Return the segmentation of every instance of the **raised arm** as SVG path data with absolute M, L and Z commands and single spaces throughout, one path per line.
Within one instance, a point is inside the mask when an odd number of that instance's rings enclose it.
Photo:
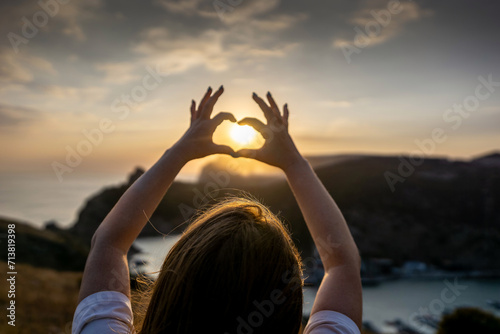
M 255 150 L 246 149 L 236 152 L 241 156 L 256 159 L 282 169 L 295 196 L 323 263 L 325 271 L 325 275 L 318 291 L 311 314 L 324 310 L 337 311 L 350 317 L 360 328 L 362 320 L 362 294 L 360 272 L 360 260 L 359 253 L 342 213 L 309 164 L 300 154 L 294 144 L 288 132 L 288 105 L 283 106 L 283 115 L 269 92 L 267 96 L 268 104 L 254 93 L 253 98 L 263 111 L 267 121 L 267 125 L 254 118 L 246 118 L 238 123 L 251 125 L 265 137 L 266 141 L 262 148 Z
M 213 95 L 210 87 L 197 108 L 193 99 L 191 106 L 191 123 L 189 128 L 180 140 L 163 154 L 159 160 L 126 191 L 100 225 L 92 238 L 91 249 L 86 263 L 79 295 L 80 301 L 91 294 L 101 291 L 116 291 L 121 292 L 130 297 L 129 269 L 126 256 L 129 249 L 153 213 L 178 173 L 188 161 L 212 154 L 234 154 L 233 150 L 227 146 L 217 145 L 212 142 L 212 135 L 217 126 L 224 120 L 236 121 L 233 115 L 226 113 L 220 113 L 211 119 L 211 114 L 214 106 L 223 91 L 222 85 Z

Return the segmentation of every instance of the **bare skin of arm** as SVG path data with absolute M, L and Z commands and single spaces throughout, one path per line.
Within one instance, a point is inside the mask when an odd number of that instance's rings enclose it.
M 222 87 L 212 94 L 212 89 L 208 90 L 197 108 L 194 99 L 191 105 L 191 123 L 189 128 L 182 138 L 162 155 L 160 159 L 126 191 L 100 225 L 92 238 L 91 249 L 86 263 L 79 295 L 79 301 L 92 294 L 101 291 L 119 291 L 130 298 L 129 270 L 126 256 L 130 247 L 148 221 L 180 170 L 188 161 L 213 154 L 234 154 L 233 150 L 227 146 L 217 145 L 212 142 L 212 135 L 218 125 L 225 120 L 236 122 L 234 116 L 228 113 L 220 113 L 211 119 L 211 114 L 215 104 L 223 91 Z
M 288 107 L 285 103 L 282 114 L 272 96 L 267 93 L 268 103 L 254 93 L 253 98 L 262 110 L 267 121 L 267 125 L 255 118 L 248 118 L 241 120 L 239 124 L 251 125 L 265 137 L 266 141 L 262 148 L 256 150 L 244 149 L 237 152 L 238 156 L 252 158 L 282 169 L 295 196 L 318 251 L 325 270 L 325 275 L 317 293 L 311 314 L 324 310 L 335 311 L 346 315 L 351 319 L 361 328 L 362 318 L 362 293 L 360 271 L 360 256 L 356 245 L 345 220 L 340 210 L 307 161 L 301 156 L 288 132 L 288 120 L 289 112 Z

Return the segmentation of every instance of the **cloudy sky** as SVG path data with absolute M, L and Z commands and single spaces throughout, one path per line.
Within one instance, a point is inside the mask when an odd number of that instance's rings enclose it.
M 126 173 L 135 165 L 148 166 L 186 130 L 190 100 L 200 98 L 208 86 L 217 87 L 223 83 L 226 89 L 215 111 L 231 111 L 239 118 L 250 116 L 262 117 L 250 97 L 253 91 L 263 95 L 270 89 L 280 104 L 288 102 L 291 113 L 291 133 L 304 154 L 368 153 L 373 154 L 399 154 L 422 150 L 417 143 L 433 141 L 435 148 L 425 153 L 460 158 L 468 158 L 500 148 L 500 66 L 500 36 L 499 5 L 494 1 L 379 1 L 181 0 L 126 1 L 110 0 L 42 0 L 43 7 L 38 1 L 2 2 L 0 6 L 0 148 L 0 173 L 53 173 L 54 161 L 72 169 L 64 177 L 78 177 L 79 173 L 107 171 Z M 79 162 L 75 157 L 68 166 L 68 151 L 86 152 Z M 432 139 L 434 129 L 443 129 L 439 141 Z

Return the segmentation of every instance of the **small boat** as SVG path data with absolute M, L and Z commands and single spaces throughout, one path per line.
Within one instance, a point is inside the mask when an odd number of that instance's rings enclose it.
M 398 330 L 398 334 L 421 334 L 421 332 L 413 328 L 406 324 L 402 321 L 399 319 L 397 319 L 393 321 L 386 321 L 385 323 L 390 326 L 394 327 Z
M 415 320 L 421 324 L 428 326 L 432 328 L 437 329 L 439 326 L 440 320 L 438 317 L 428 314 L 424 315 L 415 317 Z
M 370 321 L 363 321 L 362 326 L 363 324 L 363 328 L 371 333 L 376 334 L 381 334 L 381 331 L 374 326 Z

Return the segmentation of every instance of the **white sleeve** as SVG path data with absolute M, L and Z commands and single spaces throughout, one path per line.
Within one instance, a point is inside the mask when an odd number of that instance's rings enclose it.
M 356 324 L 350 318 L 343 314 L 338 312 L 332 311 L 324 310 L 315 313 L 311 316 L 309 320 L 307 325 L 304 330 L 304 334 L 360 334 L 360 331 Z
M 72 327 L 72 334 L 101 333 L 106 334 L 131 333 L 131 327 L 133 320 L 131 305 L 129 298 L 122 293 L 115 291 L 101 291 L 88 296 L 80 302 L 76 309 L 73 320 Z

